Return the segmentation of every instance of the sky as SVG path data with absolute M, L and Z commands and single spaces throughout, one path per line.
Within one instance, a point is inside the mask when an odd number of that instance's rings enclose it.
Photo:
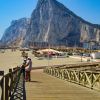
M 16 20 L 24 17 L 30 18 L 32 12 L 35 8 L 38 0 L 0 0 L 0 38 L 1 38 L 6 28 L 7 29 L 9 27 L 12 20 Z M 100 0 L 57 0 L 62 3 L 68 8 L 76 14 L 81 17 L 87 21 L 88 21 L 94 24 L 100 24 Z

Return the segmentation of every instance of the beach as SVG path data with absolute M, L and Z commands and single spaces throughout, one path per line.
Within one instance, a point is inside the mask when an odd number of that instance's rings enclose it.
M 4 73 L 7 73 L 9 69 L 9 68 L 13 68 L 19 66 L 23 63 L 23 57 L 21 57 L 21 53 L 22 51 L 17 50 L 13 52 L 9 49 L 10 50 L 6 50 L 5 53 L 1 53 L 0 51 L 0 68 L 1 72 L 2 70 L 6 72 Z M 57 57 L 50 59 L 42 58 L 40 59 L 36 57 L 32 54 L 32 51 L 27 51 L 27 52 L 29 56 L 32 60 L 33 64 L 33 67 L 49 66 L 56 65 L 72 64 L 80 63 L 84 63 L 85 62 L 81 62 L 81 59 L 77 59 L 68 57 L 56 58 Z

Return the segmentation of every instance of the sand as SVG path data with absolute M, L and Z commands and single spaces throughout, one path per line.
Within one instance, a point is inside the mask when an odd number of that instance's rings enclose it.
M 21 64 L 22 61 L 21 56 L 21 55 L 20 51 L 12 52 L 10 51 L 12 50 L 6 50 L 5 53 L 0 53 L 0 70 L 5 70 L 3 71 L 8 72 L 8 69 L 11 68 L 16 67 L 16 66 Z
M 21 51 L 17 50 L 18 51 L 13 52 L 10 50 L 6 50 L 5 53 L 1 53 L 0 51 L 0 70 L 4 70 L 6 74 L 8 72 L 9 68 L 13 68 L 17 66 L 20 66 L 22 64 L 23 60 L 23 58 L 21 56 Z M 81 59 L 69 58 L 53 58 L 49 60 L 45 58 L 44 58 L 40 60 L 36 57 L 34 57 L 34 54 L 33 56 L 32 51 L 29 51 L 27 52 L 29 56 L 32 60 L 33 64 L 33 67 L 47 66 L 56 65 L 70 64 L 81 63 Z
M 23 57 L 21 57 L 21 51 L 17 50 L 14 52 L 13 52 L 10 50 L 6 50 L 5 53 L 0 52 L 0 71 L 4 71 L 6 75 L 7 72 L 8 74 L 9 69 L 12 68 L 19 66 L 23 63 Z M 44 58 L 40 60 L 36 57 L 34 57 L 34 54 L 33 56 L 32 51 L 28 51 L 30 52 L 26 52 L 28 53 L 30 58 L 31 58 L 33 63 L 33 67 L 49 66 L 53 65 L 57 65 L 70 64 L 83 63 L 85 62 L 81 62 L 81 59 L 72 58 L 68 57 L 70 58 L 65 57 L 67 58 L 53 58 L 49 60 L 45 58 Z M 42 70 L 37 70 L 40 71 Z M 1 94 L 1 90 L 0 92 Z

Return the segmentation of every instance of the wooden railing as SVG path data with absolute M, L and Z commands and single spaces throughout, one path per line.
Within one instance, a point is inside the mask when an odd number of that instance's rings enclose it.
M 0 78 L 1 76 L 0 83 L 0 90 L 1 88 L 0 93 L 0 100 L 4 100 L 3 95 L 4 97 L 4 80 L 3 75 L 4 77 L 4 71 L 0 71 Z
M 1 91 L 0 100 L 11 100 L 11 97 L 15 90 L 14 90 L 16 85 L 17 79 L 20 72 L 20 68 L 19 67 L 15 67 L 17 68 L 9 69 L 9 73 L 5 75 L 4 76 L 4 71 L 0 71 L 0 75 L 2 75 L 2 77 L 0 81 Z
M 87 70 L 85 71 L 84 69 L 84 71 L 77 69 L 79 70 L 75 69 L 68 69 L 70 68 L 66 69 L 68 68 L 65 69 L 61 68 L 47 67 L 44 69 L 44 72 L 48 74 L 64 80 L 66 80 L 70 82 L 71 82 L 84 86 L 92 89 L 99 90 L 100 92 L 100 71 L 99 70 L 97 71 L 89 70 L 91 71 Z

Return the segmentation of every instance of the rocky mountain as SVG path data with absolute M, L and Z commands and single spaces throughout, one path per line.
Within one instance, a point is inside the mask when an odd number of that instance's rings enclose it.
M 38 2 L 36 8 L 33 12 L 31 16 L 31 23 L 27 32 L 25 40 L 25 44 L 28 44 L 30 42 L 48 42 L 50 44 L 57 45 L 61 44 L 64 45 L 68 44 L 67 45 L 71 46 L 75 45 L 75 43 L 79 46 L 81 42 L 88 41 L 92 39 L 95 40 L 100 41 L 100 27 L 99 25 L 95 25 L 88 22 L 87 22 L 81 18 L 76 15 L 71 11 L 63 5 L 57 1 L 55 0 L 38 0 Z
M 92 40 L 96 41 L 100 41 L 100 25 L 98 25 L 92 24 L 86 21 L 79 17 L 63 5 L 56 0 L 38 0 L 38 1 L 37 5 L 35 9 L 32 13 L 30 20 L 28 19 L 22 19 L 12 22 L 11 26 L 7 29 L 2 39 L 2 41 L 6 42 L 6 43 L 10 44 L 14 42 L 15 44 L 27 46 L 31 43 L 31 44 L 35 42 L 42 43 L 48 43 L 52 45 L 64 45 L 73 46 L 76 44 L 77 46 L 81 46 L 82 43 L 86 41 Z
M 30 19 L 26 18 L 20 18 L 22 19 L 12 21 L 10 27 L 7 28 L 1 40 L 2 43 L 7 45 L 14 46 L 21 46 L 23 43 L 24 38 L 26 34 L 28 27 L 30 23 Z

